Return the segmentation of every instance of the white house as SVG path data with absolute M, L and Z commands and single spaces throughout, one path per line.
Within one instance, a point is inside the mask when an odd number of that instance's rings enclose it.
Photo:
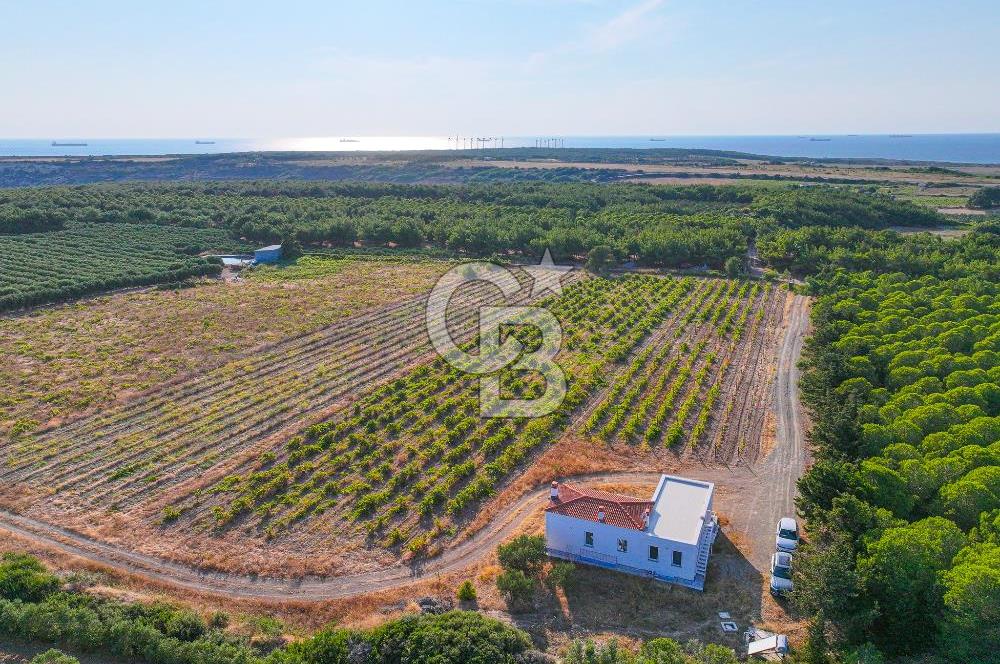
M 703 590 L 707 566 L 712 546 L 719 530 L 717 518 L 712 510 L 714 487 L 712 483 L 666 475 L 662 475 L 653 496 L 648 500 L 553 482 L 545 517 L 547 551 L 550 556 L 607 568 Z

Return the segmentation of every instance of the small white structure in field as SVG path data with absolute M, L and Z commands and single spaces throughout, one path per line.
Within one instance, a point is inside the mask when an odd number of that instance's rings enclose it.
M 703 591 L 708 561 L 719 527 L 712 506 L 714 487 L 712 483 L 672 476 L 662 475 L 651 500 L 553 482 L 545 517 L 547 551 L 550 556 L 652 578 Z

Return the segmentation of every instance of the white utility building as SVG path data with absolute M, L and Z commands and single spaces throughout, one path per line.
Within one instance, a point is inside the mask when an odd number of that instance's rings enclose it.
M 652 578 L 703 591 L 708 561 L 719 527 L 712 506 L 714 487 L 712 483 L 666 475 L 662 475 L 651 500 L 553 482 L 545 517 L 547 551 L 550 556 Z

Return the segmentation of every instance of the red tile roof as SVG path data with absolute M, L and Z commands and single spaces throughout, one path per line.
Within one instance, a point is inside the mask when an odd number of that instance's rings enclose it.
M 652 508 L 653 502 L 621 494 L 560 484 L 558 490 L 558 500 L 551 500 L 546 511 L 599 523 L 598 512 L 602 507 L 605 515 L 604 523 L 618 527 L 640 530 L 645 530 L 643 523 L 643 514 Z

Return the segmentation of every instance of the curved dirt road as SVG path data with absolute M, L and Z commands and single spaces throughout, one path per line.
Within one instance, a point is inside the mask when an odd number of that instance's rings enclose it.
M 547 498 L 548 488 L 543 486 L 524 495 L 488 526 L 435 559 L 416 567 L 401 565 L 362 574 L 328 578 L 276 579 L 208 572 L 134 552 L 34 519 L 0 510 L 0 528 L 65 553 L 130 574 L 187 589 L 234 598 L 298 600 L 331 600 L 391 589 L 443 573 L 461 570 L 485 557 L 539 509 Z M 779 353 L 775 391 L 777 443 L 766 458 L 752 467 L 706 467 L 684 471 L 690 477 L 713 481 L 728 490 L 719 495 L 719 508 L 730 513 L 732 527 L 746 536 L 752 547 L 751 562 L 760 570 L 765 569 L 773 547 L 773 527 L 780 516 L 794 513 L 795 484 L 806 462 L 805 436 L 796 387 L 798 376 L 797 362 L 808 323 L 808 299 L 795 295 Z M 618 472 L 574 477 L 575 482 L 640 482 L 654 484 L 659 478 L 659 473 Z

